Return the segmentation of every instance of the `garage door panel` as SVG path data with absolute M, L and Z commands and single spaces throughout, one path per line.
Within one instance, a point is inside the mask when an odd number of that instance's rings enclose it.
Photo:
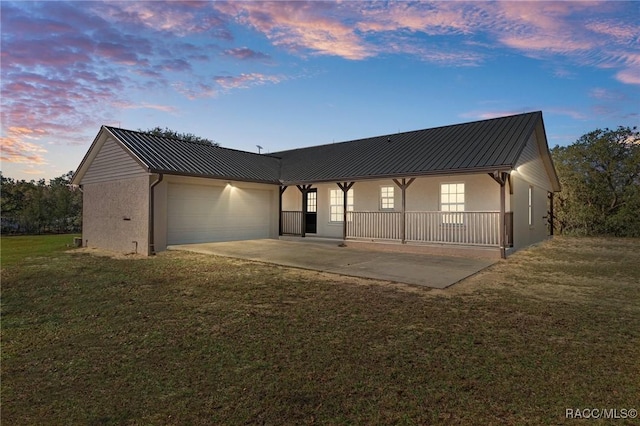
M 251 189 L 245 189 L 234 187 L 218 187 L 202 185 L 169 184 L 168 191 L 168 244 L 179 244 L 203 242 L 229 241 L 262 238 L 270 238 L 270 233 L 272 191 Z

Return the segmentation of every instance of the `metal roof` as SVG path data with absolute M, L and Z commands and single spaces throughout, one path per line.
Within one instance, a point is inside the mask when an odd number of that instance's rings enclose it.
M 104 126 L 104 128 L 126 147 L 133 155 L 153 173 L 162 173 L 194 176 L 213 177 L 224 179 L 273 183 L 279 183 L 279 175 L 280 163 L 277 158 L 196 142 L 192 142 L 112 127 Z
M 283 151 L 270 154 L 258 154 L 170 138 L 107 126 L 102 126 L 131 153 L 149 172 L 290 185 L 294 184 L 442 174 L 505 171 L 513 169 L 528 140 L 538 124 L 542 122 L 542 113 L 538 111 L 524 114 L 428 129 L 380 136 L 344 142 Z
M 512 169 L 523 150 L 536 125 L 542 118 L 541 111 L 524 114 L 429 129 L 386 135 L 351 141 L 273 153 L 272 155 L 282 160 L 281 180 L 286 184 L 312 182 L 335 181 L 451 173 L 479 172 Z

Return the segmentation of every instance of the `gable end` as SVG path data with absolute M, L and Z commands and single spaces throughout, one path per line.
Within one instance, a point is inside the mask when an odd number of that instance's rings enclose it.
M 148 175 L 148 170 L 139 162 L 117 141 L 112 136 L 105 132 L 101 132 L 97 139 L 84 160 L 73 179 L 74 183 L 82 185 L 94 183 L 119 180 L 144 176 Z

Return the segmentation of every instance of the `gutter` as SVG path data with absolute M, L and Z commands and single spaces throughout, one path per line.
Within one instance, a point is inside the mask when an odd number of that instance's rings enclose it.
M 148 238 L 149 246 L 148 251 L 149 255 L 155 255 L 154 232 L 154 199 L 155 201 L 154 193 L 154 189 L 163 179 L 163 173 L 159 173 L 157 179 L 151 184 L 149 189 L 150 193 L 149 198 L 149 225 Z

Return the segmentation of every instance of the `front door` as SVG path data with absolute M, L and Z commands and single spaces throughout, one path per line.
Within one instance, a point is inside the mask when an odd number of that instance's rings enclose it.
M 305 229 L 306 227 L 305 233 L 317 233 L 317 189 L 310 189 L 306 194 L 305 202 L 306 206 Z

